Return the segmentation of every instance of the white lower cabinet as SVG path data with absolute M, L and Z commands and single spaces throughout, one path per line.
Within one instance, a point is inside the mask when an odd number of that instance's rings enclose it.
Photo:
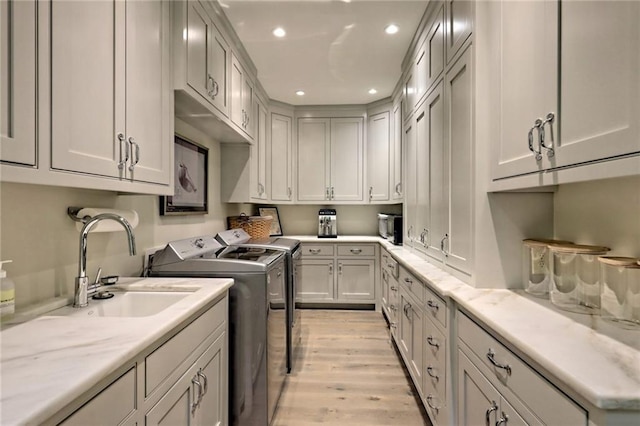
M 541 376 L 533 369 L 462 312 L 458 312 L 458 404 L 458 424 L 465 425 L 485 424 L 514 425 L 585 425 L 587 421 L 587 414 L 585 410 Z
M 423 358 L 423 311 L 419 302 L 414 299 L 407 290 L 401 283 L 400 289 L 400 293 L 398 333 L 399 338 L 397 342 L 406 366 L 421 397 L 423 394 L 423 385 L 422 381 L 423 368 L 422 364 Z
M 141 425 L 195 425 L 220 426 L 228 424 L 228 297 L 225 296 L 203 313 L 196 317 L 182 329 L 172 333 L 171 338 L 154 342 L 128 364 L 130 368 L 106 385 L 100 385 L 65 408 L 44 424 L 81 425 Z
M 376 276 L 377 244 L 333 244 L 322 243 L 318 244 L 302 244 L 302 258 L 300 266 L 300 284 L 297 289 L 296 300 L 302 303 L 311 303 L 356 304 L 363 303 L 372 304 L 376 302 Z

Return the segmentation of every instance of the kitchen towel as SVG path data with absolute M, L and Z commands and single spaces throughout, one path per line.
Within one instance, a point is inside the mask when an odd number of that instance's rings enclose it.
M 110 209 L 106 208 L 83 208 L 78 212 L 77 217 L 81 219 L 87 216 L 92 217 L 104 213 L 113 213 L 124 217 L 129 223 L 134 230 L 139 222 L 139 218 L 137 212 L 133 210 Z M 113 220 L 102 220 L 93 226 L 90 232 L 109 232 L 124 231 L 122 225 Z M 76 222 L 76 228 L 80 231 L 85 224 L 82 222 Z

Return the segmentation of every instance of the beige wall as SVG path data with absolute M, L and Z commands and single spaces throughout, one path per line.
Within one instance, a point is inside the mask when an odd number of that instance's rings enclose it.
M 570 240 L 580 244 L 604 245 L 610 247 L 612 255 L 640 257 L 640 175 L 631 177 L 596 181 L 591 182 L 561 185 L 554 196 L 554 216 L 555 238 Z
M 378 229 L 377 212 L 402 214 L 402 204 L 396 205 L 350 205 L 334 206 L 312 205 L 278 205 L 278 212 L 285 235 L 317 235 L 318 231 L 318 213 L 321 208 L 332 208 L 336 209 L 338 235 L 378 235 Z
M 113 192 L 9 183 L 0 183 L 0 258 L 14 260 L 6 266 L 9 276 L 16 282 L 16 305 L 18 309 L 59 296 L 71 297 L 78 266 L 79 235 L 74 222 L 65 214 L 68 206 L 135 209 L 140 217 L 140 224 L 135 230 L 138 253 L 135 257 L 129 257 L 124 232 L 90 234 L 88 241 L 88 273 L 93 278 L 98 267 L 103 267 L 103 275 L 138 276 L 142 270 L 142 260 L 145 249 L 164 244 L 169 241 L 201 234 L 210 234 L 225 229 L 226 217 L 236 213 L 243 205 L 229 205 L 220 202 L 220 149 L 218 143 L 180 121 L 176 121 L 176 132 L 209 148 L 209 213 L 205 215 L 159 217 L 159 197 L 146 195 L 119 195 Z

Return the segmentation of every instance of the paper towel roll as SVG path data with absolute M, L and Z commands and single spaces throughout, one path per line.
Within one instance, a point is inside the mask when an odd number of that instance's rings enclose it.
M 134 210 L 125 210 L 101 208 L 83 208 L 78 212 L 77 217 L 81 219 L 87 216 L 93 217 L 99 214 L 106 213 L 113 213 L 123 217 L 128 221 L 132 228 L 136 228 L 139 222 L 139 218 L 137 212 Z M 113 220 L 102 220 L 92 227 L 91 232 L 109 232 L 124 231 L 122 225 Z M 76 228 L 80 231 L 85 224 L 81 222 L 76 222 Z

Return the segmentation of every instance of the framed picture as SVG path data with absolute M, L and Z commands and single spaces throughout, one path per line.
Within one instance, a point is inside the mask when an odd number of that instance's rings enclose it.
M 176 135 L 174 142 L 174 169 L 175 179 L 173 196 L 160 196 L 160 215 L 173 215 L 206 214 L 208 210 L 208 149 L 202 146 Z
M 270 236 L 282 236 L 283 234 L 278 212 L 277 207 L 259 207 L 258 210 L 260 216 L 271 216 L 273 219 L 270 230 Z

